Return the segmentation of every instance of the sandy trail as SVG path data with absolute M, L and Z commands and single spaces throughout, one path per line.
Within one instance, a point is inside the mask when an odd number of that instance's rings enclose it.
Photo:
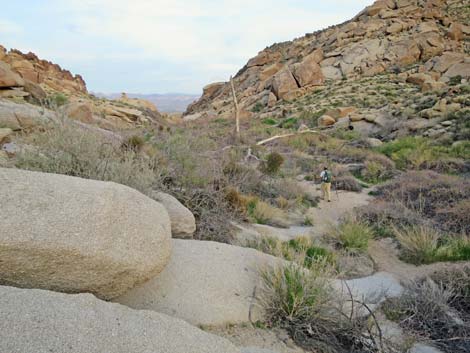
M 454 263 L 442 262 L 418 266 L 404 262 L 399 259 L 399 251 L 393 239 L 388 238 L 384 239 L 375 240 L 370 243 L 368 252 L 375 264 L 377 271 L 387 272 L 393 275 L 398 281 L 405 282 L 415 280 L 443 270 L 457 269 L 469 263 Z
M 373 198 L 373 197 L 369 195 L 370 189 L 365 189 L 361 192 L 337 191 L 332 191 L 332 198 L 331 202 L 328 202 L 321 200 L 318 207 L 309 209 L 308 216 L 313 220 L 315 236 L 322 236 L 328 231 L 330 227 L 338 224 L 341 219 L 352 212 L 355 208 L 367 205 Z M 315 191 L 319 196 L 321 192 L 315 187 Z

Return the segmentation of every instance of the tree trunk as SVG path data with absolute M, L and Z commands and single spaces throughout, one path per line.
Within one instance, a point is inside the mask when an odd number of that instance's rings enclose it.
M 236 128 L 236 136 L 239 142 L 240 138 L 240 131 L 239 112 L 239 108 L 235 90 L 232 76 L 231 75 L 230 80 L 231 87 L 232 93 L 234 106 L 235 110 Z

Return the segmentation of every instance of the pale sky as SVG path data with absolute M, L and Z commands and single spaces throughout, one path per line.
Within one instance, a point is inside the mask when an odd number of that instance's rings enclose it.
M 174 92 L 199 94 L 205 84 L 217 81 L 225 81 L 261 50 L 274 43 L 288 40 L 350 19 L 373 1 L 369 0 L 256 0 L 45 0 L 18 0 L 2 2 L 0 16 L 0 44 L 8 49 L 15 48 L 25 52 L 31 51 L 42 57 L 83 76 L 90 91 L 99 92 L 165 93 Z

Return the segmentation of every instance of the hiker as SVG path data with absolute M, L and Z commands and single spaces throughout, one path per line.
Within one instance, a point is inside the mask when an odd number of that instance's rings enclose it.
M 332 175 L 331 171 L 328 170 L 328 167 L 324 167 L 324 169 L 321 173 L 320 175 L 321 181 L 321 187 L 323 200 L 330 202 L 331 202 L 331 187 Z

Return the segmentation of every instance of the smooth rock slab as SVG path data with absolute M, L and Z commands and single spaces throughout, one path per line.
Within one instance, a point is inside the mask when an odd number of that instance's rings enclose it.
M 259 269 L 279 263 L 280 260 L 252 249 L 243 248 L 230 245 L 212 242 L 173 239 L 173 256 L 163 272 L 152 280 L 120 297 L 116 301 L 135 309 L 153 310 L 183 319 L 195 325 L 220 325 L 241 323 L 260 320 L 263 316 L 253 297 L 260 283 Z
M 343 281 L 335 281 L 335 286 L 339 291 L 345 295 L 349 295 L 348 286 L 354 298 L 367 304 L 379 304 L 387 298 L 392 298 L 400 296 L 404 290 L 400 283 L 391 274 L 384 272 L 379 272 L 371 276 L 355 279 Z
M 133 189 L 119 184 L 89 180 L 60 175 L 0 168 L 0 284 L 26 288 L 38 288 L 70 293 L 89 292 L 103 299 L 111 299 L 159 274 L 169 260 L 171 249 L 171 234 L 169 217 L 163 206 Z
M 42 290 L 28 290 L 9 287 L 0 287 L 0 352 L 17 353 L 128 353 L 237 353 L 241 351 L 225 339 L 204 332 L 181 320 L 151 311 L 136 311 L 121 305 L 102 301 L 89 294 L 70 295 Z

